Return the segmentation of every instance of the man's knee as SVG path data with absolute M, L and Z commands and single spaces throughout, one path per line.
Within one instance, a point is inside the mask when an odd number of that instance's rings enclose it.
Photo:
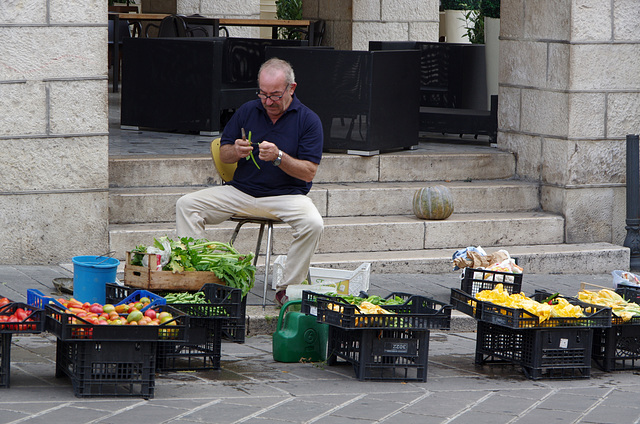
M 324 223 L 322 217 L 318 214 L 319 215 L 312 214 L 314 215 L 309 216 L 306 222 L 306 227 L 308 232 L 315 235 L 319 236 L 323 233 Z
M 185 196 L 181 196 L 176 202 L 176 210 L 184 210 L 186 206 L 186 203 Z
M 176 201 L 176 210 L 185 212 L 192 208 L 192 204 L 193 206 L 192 199 L 191 201 L 192 195 L 190 194 L 186 194 L 182 196 Z

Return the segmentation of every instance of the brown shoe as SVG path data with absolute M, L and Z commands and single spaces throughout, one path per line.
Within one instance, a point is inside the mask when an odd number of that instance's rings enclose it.
M 276 292 L 274 300 L 276 304 L 277 305 L 281 307 L 289 301 L 288 296 L 286 296 L 286 290 L 283 290 Z

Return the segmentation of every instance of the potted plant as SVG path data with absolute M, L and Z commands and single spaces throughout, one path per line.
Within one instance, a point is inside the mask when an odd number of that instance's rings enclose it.
M 276 15 L 277 19 L 286 20 L 302 20 L 302 0 L 276 0 Z M 284 28 L 279 28 L 279 38 L 284 39 L 301 39 L 302 35 L 299 29 L 282 27 Z
M 470 42 L 467 38 L 465 41 L 465 34 L 467 34 L 467 16 L 470 11 L 475 11 L 479 9 L 479 0 L 441 0 L 441 7 L 445 14 L 445 38 L 447 42 L 460 43 Z

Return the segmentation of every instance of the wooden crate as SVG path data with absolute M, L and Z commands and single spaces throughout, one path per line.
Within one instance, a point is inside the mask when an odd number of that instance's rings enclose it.
M 196 291 L 201 289 L 205 284 L 212 283 L 225 285 L 225 282 L 219 279 L 213 272 L 205 271 L 188 271 L 176 273 L 169 271 L 156 271 L 157 265 L 160 259 L 158 255 L 145 253 L 144 255 L 148 256 L 148 267 L 132 265 L 131 260 L 134 254 L 139 253 L 128 251 L 126 258 L 124 274 L 124 282 L 126 286 L 153 291 Z

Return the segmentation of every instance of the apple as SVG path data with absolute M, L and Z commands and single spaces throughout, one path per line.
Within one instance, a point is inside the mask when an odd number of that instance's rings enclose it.
M 151 309 L 147 309 L 144 313 L 144 316 L 148 317 L 152 320 L 156 318 L 157 314 L 155 310 L 150 308 Z
M 135 322 L 137 325 L 137 323 L 143 316 L 142 312 L 136 308 L 127 315 L 127 322 L 131 324 L 131 323 Z

